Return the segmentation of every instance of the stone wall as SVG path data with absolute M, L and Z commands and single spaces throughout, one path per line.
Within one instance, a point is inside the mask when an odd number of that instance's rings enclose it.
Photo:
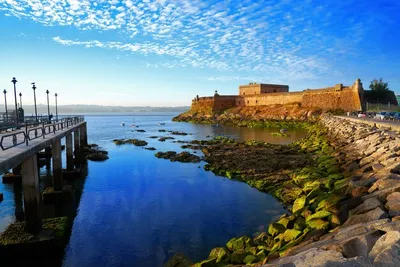
M 300 103 L 302 102 L 303 94 L 302 92 L 294 92 L 290 93 L 273 93 L 260 95 L 246 96 L 241 96 L 236 98 L 236 106 L 259 106 L 268 105 L 281 104 Z

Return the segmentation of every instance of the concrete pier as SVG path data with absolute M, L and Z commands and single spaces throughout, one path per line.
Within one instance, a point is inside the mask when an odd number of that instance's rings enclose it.
M 52 159 L 53 165 L 53 182 L 54 190 L 59 192 L 62 188 L 62 169 L 61 150 L 61 144 L 60 139 L 54 139 L 52 142 L 52 151 L 53 161 Z
M 74 132 L 74 148 L 75 156 L 78 152 L 79 154 L 80 146 L 80 128 L 77 128 Z
M 39 187 L 39 179 L 38 156 L 40 151 L 45 150 L 45 153 L 40 153 L 40 157 L 45 157 L 50 161 L 52 155 L 53 179 L 54 190 L 49 190 L 59 194 L 71 194 L 71 190 L 62 186 L 63 181 L 61 153 L 61 139 L 66 137 L 67 151 L 67 167 L 73 169 L 72 136 L 74 132 L 75 150 L 79 151 L 79 134 L 81 127 L 85 124 L 83 116 L 67 118 L 53 124 L 21 125 L 18 129 L 12 128 L 0 134 L 0 173 L 8 173 L 12 168 L 17 174 L 19 170 L 21 164 L 22 187 L 24 198 L 24 211 L 26 230 L 31 233 L 38 233 L 42 225 L 42 202 L 43 202 Z M 87 137 L 86 128 L 82 129 L 82 135 Z M 39 137 L 38 133 L 42 133 Z M 18 211 L 18 214 L 22 212 Z
M 68 171 L 69 171 L 73 170 L 74 166 L 73 157 L 73 149 L 72 134 L 70 134 L 66 136 L 66 165 Z
M 22 181 L 24 196 L 25 218 L 26 231 L 32 233 L 36 233 L 40 231 L 42 224 L 41 200 L 41 196 L 39 188 L 39 180 L 37 168 L 37 156 L 33 155 L 25 160 L 22 164 L 22 168 L 21 173 L 23 178 Z

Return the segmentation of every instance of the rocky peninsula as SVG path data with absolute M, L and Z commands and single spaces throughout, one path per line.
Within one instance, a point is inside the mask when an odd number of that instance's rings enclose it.
M 225 138 L 219 138 L 212 140 L 191 142 L 196 145 L 200 145 L 207 163 L 205 168 L 219 175 L 245 182 L 263 192 L 269 193 L 284 203 L 288 212 L 268 226 L 268 231 L 253 237 L 246 236 L 233 238 L 223 246 L 213 249 L 210 253 L 209 258 L 192 266 L 397 266 L 400 260 L 400 134 L 389 129 L 378 128 L 350 121 L 319 110 L 305 110 L 297 104 L 283 106 L 249 107 L 239 107 L 217 114 L 206 112 L 186 112 L 173 120 L 207 123 L 233 124 L 238 126 L 257 127 L 302 127 L 308 131 L 308 136 L 302 140 L 289 145 L 273 145 L 261 142 L 239 142 Z M 175 260 L 169 266 L 186 266 Z

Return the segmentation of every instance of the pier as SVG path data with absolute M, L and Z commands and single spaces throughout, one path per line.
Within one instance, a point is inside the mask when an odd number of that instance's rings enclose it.
M 0 129 L 0 173 L 5 173 L 12 169 L 14 174 L 21 175 L 24 200 L 24 211 L 26 231 L 33 234 L 38 233 L 42 227 L 42 196 L 39 189 L 39 177 L 38 154 L 45 157 L 50 166 L 50 157 L 52 160 L 53 193 L 57 194 L 62 192 L 63 182 L 63 176 L 61 139 L 65 138 L 66 156 L 66 167 L 65 172 L 74 172 L 74 161 L 80 148 L 87 145 L 87 128 L 85 120 L 83 116 L 74 116 L 60 119 L 51 123 L 42 122 L 36 123 L 26 123 L 4 127 Z

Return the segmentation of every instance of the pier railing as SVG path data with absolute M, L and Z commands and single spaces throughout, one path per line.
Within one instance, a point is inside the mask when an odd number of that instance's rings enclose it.
M 46 138 L 46 135 L 53 134 L 57 132 L 78 124 L 84 121 L 84 116 L 77 116 L 73 117 L 68 117 L 49 123 L 44 122 L 32 123 L 27 123 L 0 128 L 0 147 L 2 151 L 24 144 L 29 145 L 30 141 L 40 138 Z M 1 132 L 6 132 L 2 135 Z

